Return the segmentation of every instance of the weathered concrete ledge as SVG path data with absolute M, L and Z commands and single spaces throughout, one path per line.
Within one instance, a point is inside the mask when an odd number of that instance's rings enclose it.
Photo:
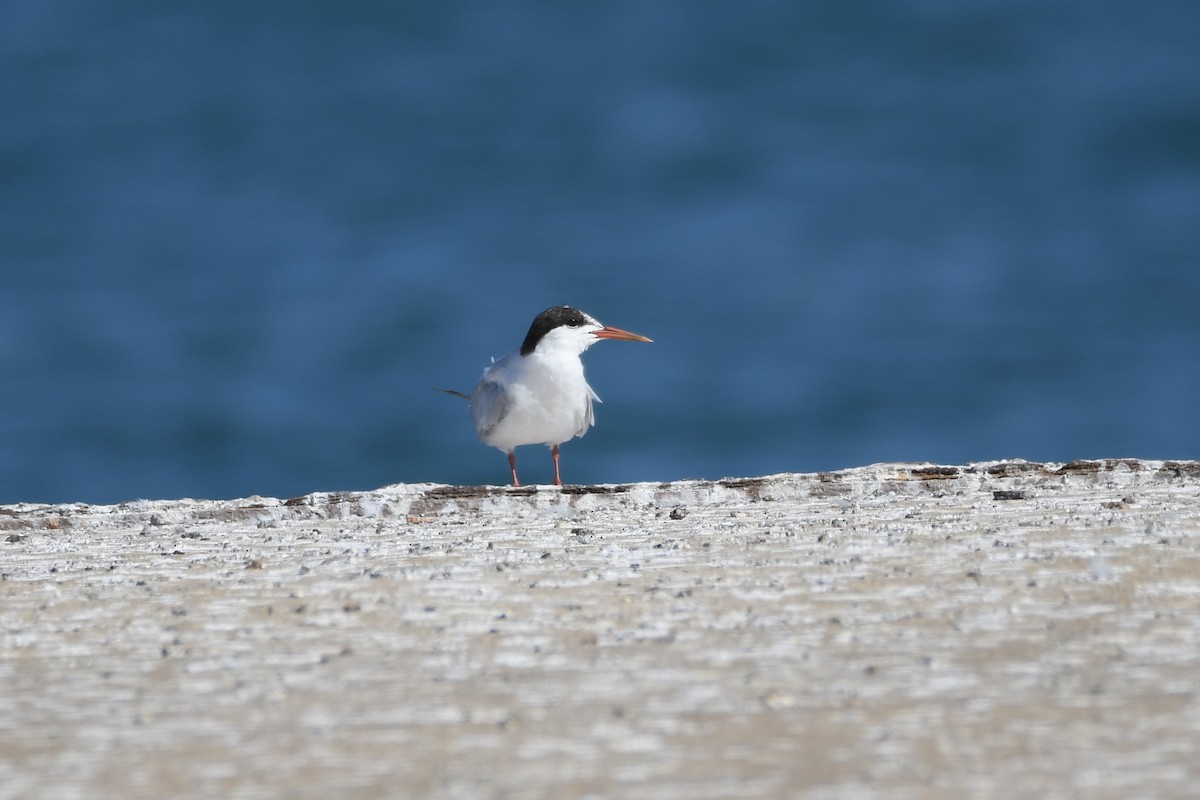
M 520 488 L 399 485 L 374 491 L 221 501 L 141 501 L 110 506 L 20 504 L 0 507 L 0 799 L 52 797 L 794 797 L 1182 797 L 1192 795 L 1200 778 L 1200 462 L 1107 460 L 1052 464 L 1007 461 L 958 466 L 887 464 L 821 474 L 634 485 Z

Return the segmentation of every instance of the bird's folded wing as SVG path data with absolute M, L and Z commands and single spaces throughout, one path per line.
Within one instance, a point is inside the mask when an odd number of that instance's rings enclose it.
M 477 434 L 482 437 L 491 432 L 509 411 L 509 401 L 508 394 L 500 384 L 490 381 L 482 381 L 477 386 L 470 398 L 470 408 Z
M 594 425 L 594 413 L 593 402 L 602 402 L 590 385 L 585 384 L 587 400 L 586 404 L 585 417 L 582 425 L 576 433 L 575 436 L 582 436 L 587 432 L 588 428 Z

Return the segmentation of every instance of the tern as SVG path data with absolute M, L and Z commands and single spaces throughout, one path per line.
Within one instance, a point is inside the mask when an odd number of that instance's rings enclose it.
M 581 354 L 602 339 L 651 342 L 649 338 L 601 323 L 592 316 L 569 306 L 563 305 L 544 310 L 534 319 L 520 348 L 494 361 L 485 371 L 471 394 L 443 390 L 468 400 L 476 432 L 481 442 L 504 451 L 507 455 L 513 486 L 520 486 L 515 462 L 515 447 L 529 444 L 544 444 L 550 446 L 554 467 L 554 485 L 562 485 L 559 464 L 559 445 L 575 437 L 583 436 L 594 423 L 593 401 L 600 400 L 585 378 Z

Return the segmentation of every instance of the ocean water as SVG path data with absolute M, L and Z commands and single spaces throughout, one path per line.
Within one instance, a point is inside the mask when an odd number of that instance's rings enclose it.
M 591 434 L 562 448 L 567 482 L 619 482 L 821 470 L 884 461 L 1200 457 L 1200 4 L 1185 0 L 1126 2 L 905 0 L 880 4 L 628 2 L 292 3 L 15 0 L 0 7 L 0 502 L 288 495 L 407 482 L 505 483 L 505 456 L 476 442 L 464 405 L 431 387 L 470 388 L 488 362 L 518 345 L 536 312 L 562 302 L 655 339 L 655 344 L 601 343 L 586 355 L 590 379 L 604 401 Z M 517 451 L 525 480 L 548 482 L 551 462 L 543 447 Z

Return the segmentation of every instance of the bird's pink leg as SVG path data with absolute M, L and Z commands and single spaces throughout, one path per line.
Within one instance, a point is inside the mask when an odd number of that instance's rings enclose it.
M 554 485 L 558 486 L 562 485 L 559 468 L 559 448 L 557 444 L 552 446 L 552 455 L 554 466 Z
M 515 451 L 511 450 L 508 453 L 508 462 L 510 467 L 512 478 L 512 485 L 516 487 L 520 486 L 515 465 Z

